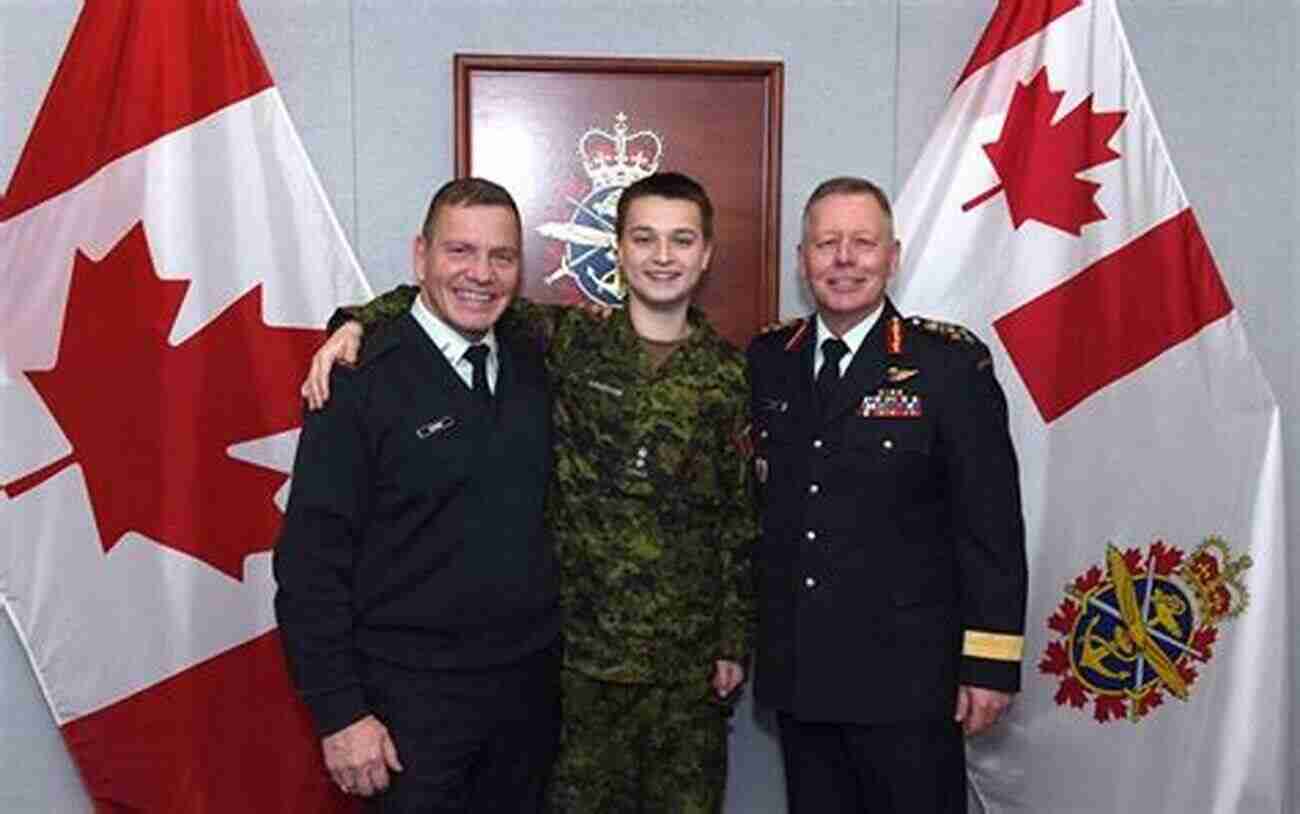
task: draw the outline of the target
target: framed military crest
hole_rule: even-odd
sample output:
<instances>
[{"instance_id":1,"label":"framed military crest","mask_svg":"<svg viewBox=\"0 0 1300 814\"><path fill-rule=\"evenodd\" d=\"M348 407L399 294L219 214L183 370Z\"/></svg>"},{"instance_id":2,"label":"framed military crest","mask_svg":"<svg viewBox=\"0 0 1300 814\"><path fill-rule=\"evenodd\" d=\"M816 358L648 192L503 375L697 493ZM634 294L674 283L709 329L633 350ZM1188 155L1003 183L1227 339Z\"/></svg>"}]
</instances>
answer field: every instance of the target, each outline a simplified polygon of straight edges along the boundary
<instances>
[{"instance_id":1,"label":"framed military crest","mask_svg":"<svg viewBox=\"0 0 1300 814\"><path fill-rule=\"evenodd\" d=\"M454 58L456 175L479 175L505 185L515 197L523 218L525 267L522 295L540 302L572 303L585 299L619 307L623 298L614 231L616 201L627 185L655 171L679 171L694 177L707 189L714 206L714 253L697 301L719 332L740 346L777 315L780 170L783 70L781 62L510 56L457 54Z\"/></svg>"}]
</instances>

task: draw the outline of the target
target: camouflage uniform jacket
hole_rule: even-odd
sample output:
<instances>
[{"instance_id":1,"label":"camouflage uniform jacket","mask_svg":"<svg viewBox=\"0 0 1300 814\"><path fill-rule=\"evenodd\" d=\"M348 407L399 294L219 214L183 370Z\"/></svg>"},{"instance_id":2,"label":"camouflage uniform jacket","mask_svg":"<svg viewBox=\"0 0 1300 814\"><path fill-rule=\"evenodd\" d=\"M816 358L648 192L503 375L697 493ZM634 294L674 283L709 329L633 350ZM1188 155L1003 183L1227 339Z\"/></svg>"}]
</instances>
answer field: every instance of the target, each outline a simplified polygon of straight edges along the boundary
<instances>
[{"instance_id":1,"label":"camouflage uniform jacket","mask_svg":"<svg viewBox=\"0 0 1300 814\"><path fill-rule=\"evenodd\" d=\"M744 443L748 392L742 355L718 336L699 313L691 311L692 335L655 370L624 311L602 322L578 310L516 301L501 322L525 321L544 343L554 394L557 487L551 495L550 514L561 566L561 595L565 611L566 666L591 677L614 682L667 684L706 680L717 658L741 660L750 650L755 620L749 558L758 530L748 488ZM408 285L348 313L367 325L407 312L417 290Z\"/></svg>"}]
</instances>

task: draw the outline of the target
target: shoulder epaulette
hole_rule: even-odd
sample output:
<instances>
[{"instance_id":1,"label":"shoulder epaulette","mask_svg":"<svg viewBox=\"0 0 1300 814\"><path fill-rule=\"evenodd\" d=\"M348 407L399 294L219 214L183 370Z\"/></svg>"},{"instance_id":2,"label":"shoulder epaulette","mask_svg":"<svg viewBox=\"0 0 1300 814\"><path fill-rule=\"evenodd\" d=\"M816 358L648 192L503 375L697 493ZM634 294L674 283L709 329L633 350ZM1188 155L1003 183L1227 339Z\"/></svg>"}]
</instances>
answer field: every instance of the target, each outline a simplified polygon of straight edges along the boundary
<instances>
[{"instance_id":1,"label":"shoulder epaulette","mask_svg":"<svg viewBox=\"0 0 1300 814\"><path fill-rule=\"evenodd\" d=\"M973 333L961 325L926 318L918 316L912 316L907 319L907 323L911 327L953 342L958 342L978 347L983 345L980 339Z\"/></svg>"},{"instance_id":2,"label":"shoulder epaulette","mask_svg":"<svg viewBox=\"0 0 1300 814\"><path fill-rule=\"evenodd\" d=\"M812 320L808 318L798 318L789 321L784 327L789 328L793 327L793 331L784 343L783 348L786 351L791 351L798 347L803 338L807 333Z\"/></svg>"}]
</instances>

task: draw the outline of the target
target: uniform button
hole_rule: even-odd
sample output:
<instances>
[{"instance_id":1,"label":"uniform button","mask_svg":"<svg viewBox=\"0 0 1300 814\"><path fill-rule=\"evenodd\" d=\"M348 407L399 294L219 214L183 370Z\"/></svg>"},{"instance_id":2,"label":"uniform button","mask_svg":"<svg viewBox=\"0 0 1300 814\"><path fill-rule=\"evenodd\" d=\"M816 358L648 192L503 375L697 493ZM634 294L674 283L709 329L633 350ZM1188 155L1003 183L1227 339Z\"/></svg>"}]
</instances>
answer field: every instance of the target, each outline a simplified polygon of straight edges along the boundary
<instances>
[{"instance_id":1,"label":"uniform button","mask_svg":"<svg viewBox=\"0 0 1300 814\"><path fill-rule=\"evenodd\" d=\"M817 536L815 531L809 529L806 533L806 538L810 541L815 540Z\"/></svg>"},{"instance_id":2,"label":"uniform button","mask_svg":"<svg viewBox=\"0 0 1300 814\"><path fill-rule=\"evenodd\" d=\"M808 489L809 494L814 495L818 494L820 489L819 484L815 483L811 483Z\"/></svg>"},{"instance_id":3,"label":"uniform button","mask_svg":"<svg viewBox=\"0 0 1300 814\"><path fill-rule=\"evenodd\" d=\"M820 449L823 445L821 439L815 439L812 444L815 449Z\"/></svg>"},{"instance_id":4,"label":"uniform button","mask_svg":"<svg viewBox=\"0 0 1300 814\"><path fill-rule=\"evenodd\" d=\"M804 581L805 586L810 589L816 587L816 582L815 578L811 577L806 577Z\"/></svg>"},{"instance_id":5,"label":"uniform button","mask_svg":"<svg viewBox=\"0 0 1300 814\"><path fill-rule=\"evenodd\" d=\"M645 460L639 457L635 462L636 468L644 468L646 464Z\"/></svg>"},{"instance_id":6,"label":"uniform button","mask_svg":"<svg viewBox=\"0 0 1300 814\"><path fill-rule=\"evenodd\" d=\"M767 439L769 434L767 430L760 430L759 437L762 439Z\"/></svg>"},{"instance_id":7,"label":"uniform button","mask_svg":"<svg viewBox=\"0 0 1300 814\"><path fill-rule=\"evenodd\" d=\"M885 439L882 443L883 448L888 450L893 448L894 442L890 439Z\"/></svg>"},{"instance_id":8,"label":"uniform button","mask_svg":"<svg viewBox=\"0 0 1300 814\"><path fill-rule=\"evenodd\" d=\"M643 446L638 449L637 454L638 458L645 459L648 455L648 449Z\"/></svg>"}]
</instances>

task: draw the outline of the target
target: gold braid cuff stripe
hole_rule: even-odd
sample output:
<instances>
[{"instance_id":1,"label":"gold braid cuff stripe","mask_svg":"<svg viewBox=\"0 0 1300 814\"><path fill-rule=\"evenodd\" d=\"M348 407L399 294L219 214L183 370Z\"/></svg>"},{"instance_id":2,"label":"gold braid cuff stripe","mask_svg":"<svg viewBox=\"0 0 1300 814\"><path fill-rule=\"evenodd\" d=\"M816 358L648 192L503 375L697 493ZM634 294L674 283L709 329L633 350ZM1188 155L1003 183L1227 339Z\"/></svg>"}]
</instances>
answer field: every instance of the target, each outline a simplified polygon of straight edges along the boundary
<instances>
[{"instance_id":1,"label":"gold braid cuff stripe","mask_svg":"<svg viewBox=\"0 0 1300 814\"><path fill-rule=\"evenodd\" d=\"M1021 661L1024 640L1022 636L969 630L964 633L963 656L1003 661Z\"/></svg>"}]
</instances>

